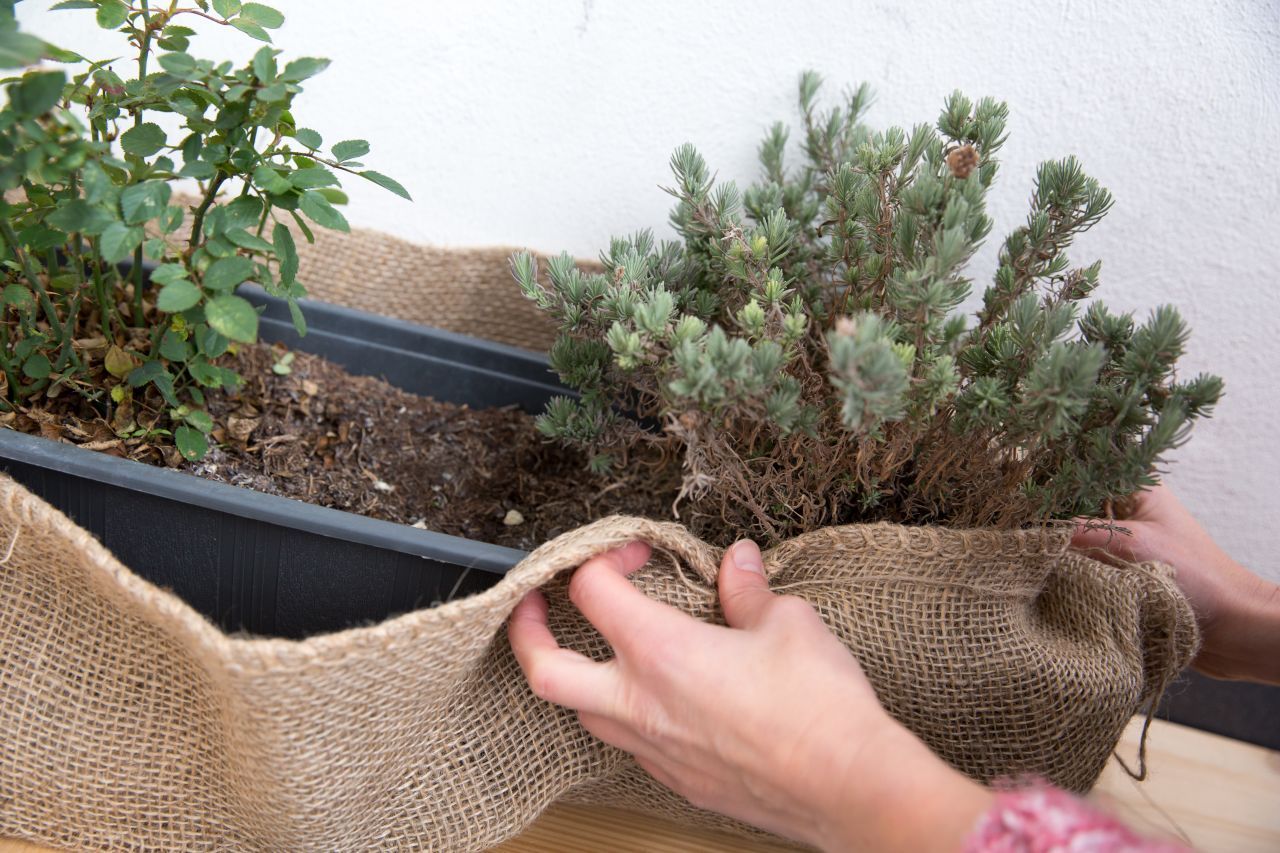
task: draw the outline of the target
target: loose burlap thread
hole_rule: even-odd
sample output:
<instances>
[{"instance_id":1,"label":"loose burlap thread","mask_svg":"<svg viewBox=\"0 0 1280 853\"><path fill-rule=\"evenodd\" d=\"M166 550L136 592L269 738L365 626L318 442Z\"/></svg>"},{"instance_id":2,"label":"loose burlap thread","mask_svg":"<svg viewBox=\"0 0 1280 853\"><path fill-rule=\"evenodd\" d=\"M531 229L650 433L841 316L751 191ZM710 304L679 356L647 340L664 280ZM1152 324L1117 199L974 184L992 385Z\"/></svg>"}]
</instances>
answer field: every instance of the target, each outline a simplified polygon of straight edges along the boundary
<instances>
[{"instance_id":1,"label":"loose burlap thread","mask_svg":"<svg viewBox=\"0 0 1280 853\"><path fill-rule=\"evenodd\" d=\"M654 544L656 556L633 579L645 593L704 620L719 621L713 585L720 554L676 524L615 516L562 535L532 553L494 587L481 594L365 627L298 641L225 635L179 599L130 572L86 532L8 478L0 478L0 834L68 848L327 850L362 849L476 850L514 836L552 802L565 798L637 809L672 819L737 831L747 827L695 808L646 777L625 755L591 738L570 713L534 698L510 652L503 625L525 592L543 585L551 604L551 626L564 644L603 659L608 647L566 600L566 572L598 552L638 538ZM1164 568L1152 565L1110 566L1068 551L1064 530L962 531L880 525L829 528L790 540L765 554L772 586L810 601L862 663L885 706L945 759L980 781L1033 772L1078 792L1093 785L1132 714L1150 704L1194 652L1198 639L1193 613Z\"/></svg>"}]
</instances>

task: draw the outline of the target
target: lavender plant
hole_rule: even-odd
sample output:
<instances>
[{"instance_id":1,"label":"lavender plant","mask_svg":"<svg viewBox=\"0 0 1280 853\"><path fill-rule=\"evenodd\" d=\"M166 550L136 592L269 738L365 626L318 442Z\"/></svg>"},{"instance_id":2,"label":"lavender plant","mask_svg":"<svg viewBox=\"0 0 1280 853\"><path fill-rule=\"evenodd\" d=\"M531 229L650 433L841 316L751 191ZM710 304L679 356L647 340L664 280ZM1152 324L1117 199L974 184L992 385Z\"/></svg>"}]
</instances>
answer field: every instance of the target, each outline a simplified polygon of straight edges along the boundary
<instances>
[{"instance_id":1,"label":"lavender plant","mask_svg":"<svg viewBox=\"0 0 1280 853\"><path fill-rule=\"evenodd\" d=\"M600 258L603 272L584 271L566 254L541 269L530 254L515 255L512 269L523 292L560 325L550 364L580 396L554 399L537 423L544 435L588 449L596 471L656 459L682 466L681 512L705 534L719 539L745 532L773 541L826 524L873 520L1007 528L1105 511L1109 502L1153 484L1157 466L1221 397L1222 380L1205 374L1183 382L1175 371L1189 332L1174 307L1158 307L1144 323L1089 300L1100 281L1100 262L1074 267L1066 254L1074 238L1102 220L1113 198L1070 157L1040 165L1026 221L1002 242L994 278L974 319L958 311L973 287L965 266L993 227L985 206L1005 139L1006 104L951 94L934 124L874 131L862 121L872 96L865 84L829 110L819 105L820 78L810 71L800 78L801 161L790 168L784 162L790 131L775 123L759 147L763 178L743 191L731 182L717 182L693 146L681 146L672 157L675 241L657 241L649 231L614 240Z\"/></svg>"}]
</instances>

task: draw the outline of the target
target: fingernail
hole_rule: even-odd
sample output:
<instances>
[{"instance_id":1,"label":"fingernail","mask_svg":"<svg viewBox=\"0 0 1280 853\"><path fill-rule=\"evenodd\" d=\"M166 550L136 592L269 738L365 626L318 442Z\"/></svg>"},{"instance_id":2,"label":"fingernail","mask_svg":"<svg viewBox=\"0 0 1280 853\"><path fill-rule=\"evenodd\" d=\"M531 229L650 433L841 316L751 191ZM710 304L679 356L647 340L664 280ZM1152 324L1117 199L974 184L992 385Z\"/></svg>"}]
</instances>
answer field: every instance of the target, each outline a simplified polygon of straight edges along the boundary
<instances>
[{"instance_id":1,"label":"fingernail","mask_svg":"<svg viewBox=\"0 0 1280 853\"><path fill-rule=\"evenodd\" d=\"M764 574L762 559L758 546L752 541L744 540L735 544L731 550L731 557L734 565L738 570L748 571L763 575Z\"/></svg>"}]
</instances>

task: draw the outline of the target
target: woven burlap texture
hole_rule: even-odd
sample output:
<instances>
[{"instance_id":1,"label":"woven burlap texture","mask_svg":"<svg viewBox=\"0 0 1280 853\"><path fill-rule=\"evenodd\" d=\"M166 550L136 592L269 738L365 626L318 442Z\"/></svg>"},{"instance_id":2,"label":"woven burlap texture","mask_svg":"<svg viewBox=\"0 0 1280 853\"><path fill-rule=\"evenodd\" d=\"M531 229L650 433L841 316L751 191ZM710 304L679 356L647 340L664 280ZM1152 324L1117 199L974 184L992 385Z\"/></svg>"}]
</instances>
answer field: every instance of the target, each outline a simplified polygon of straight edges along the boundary
<instances>
[{"instance_id":1,"label":"woven burlap texture","mask_svg":"<svg viewBox=\"0 0 1280 853\"><path fill-rule=\"evenodd\" d=\"M496 247L472 248L446 248L417 244L374 231L354 229L351 233L323 232L312 245L299 240L299 280L305 284L310 298L538 351L547 351L555 336L555 327L550 319L522 294L510 271L510 258L516 249Z\"/></svg>"},{"instance_id":2,"label":"woven burlap texture","mask_svg":"<svg viewBox=\"0 0 1280 853\"><path fill-rule=\"evenodd\" d=\"M87 533L8 478L0 478L0 833L67 848L327 850L385 848L475 851L513 836L561 797L620 806L688 822L738 830L745 828L693 807L647 778L625 755L596 741L566 712L534 698L513 659L504 631L505 618L527 590L546 585L553 629L566 645L603 658L608 646L566 601L566 572L602 550L639 538L655 544L655 558L633 578L646 593L703 619L719 619L713 589L719 554L678 525L616 516L567 533L534 551L488 592L374 625L298 641L225 635L177 598L131 573ZM787 542L765 554L772 586L809 600L862 662L884 704L944 758L979 780L1034 772L1079 792L1092 786L1132 714L1147 705L1187 662L1198 641L1192 612L1165 570L1151 565L1112 567L1069 552L1062 531L984 532L874 525L825 529Z\"/></svg>"}]
</instances>

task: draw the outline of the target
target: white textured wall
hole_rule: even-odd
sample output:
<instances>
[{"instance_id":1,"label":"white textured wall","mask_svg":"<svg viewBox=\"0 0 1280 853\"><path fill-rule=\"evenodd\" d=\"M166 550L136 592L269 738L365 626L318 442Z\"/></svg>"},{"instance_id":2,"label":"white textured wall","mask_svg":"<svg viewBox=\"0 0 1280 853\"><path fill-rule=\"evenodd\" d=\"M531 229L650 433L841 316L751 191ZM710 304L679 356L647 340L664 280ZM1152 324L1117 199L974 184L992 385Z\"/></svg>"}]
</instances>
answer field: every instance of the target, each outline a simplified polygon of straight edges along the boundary
<instances>
[{"instance_id":1,"label":"white textured wall","mask_svg":"<svg viewBox=\"0 0 1280 853\"><path fill-rule=\"evenodd\" d=\"M1280 6L1275 0L1186 2L1057 2L782 3L753 0L730 2L460 2L276 0L288 19L275 41L288 54L330 56L335 64L311 83L295 114L331 141L353 136L372 140L370 166L403 180L418 201L410 205L367 184L352 185L351 221L434 244L516 244L593 256L612 233L666 226L666 159L676 144L693 140L723 177L753 178L756 141L773 119L794 120L794 82L801 68L817 68L837 87L868 79L880 95L870 117L877 125L932 120L951 89L1006 99L1013 110L1001 181L992 201L998 236L1022 220L1036 161L1073 153L1117 196L1117 208L1073 253L1080 260L1105 259L1102 297L1118 307L1143 310L1164 300L1180 306L1195 330L1185 370L1214 370L1227 378L1227 399L1178 456L1168 478L1221 542L1249 566L1280 579L1275 532L1280 523L1277 383L1280 337ZM25 28L89 55L114 55L122 51L81 12L50 13L44 0L28 0L19 9ZM238 33L222 31L196 40L197 54L248 56L257 45ZM975 266L979 287L990 277L997 240L993 237Z\"/></svg>"}]
</instances>

